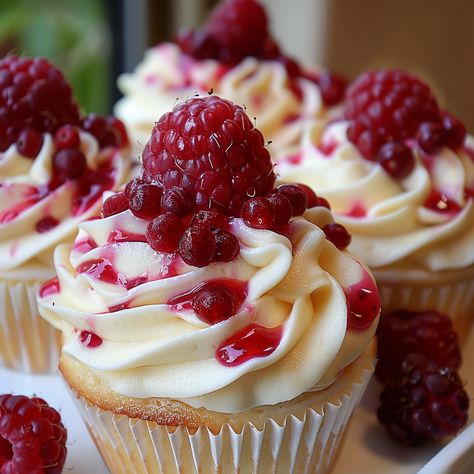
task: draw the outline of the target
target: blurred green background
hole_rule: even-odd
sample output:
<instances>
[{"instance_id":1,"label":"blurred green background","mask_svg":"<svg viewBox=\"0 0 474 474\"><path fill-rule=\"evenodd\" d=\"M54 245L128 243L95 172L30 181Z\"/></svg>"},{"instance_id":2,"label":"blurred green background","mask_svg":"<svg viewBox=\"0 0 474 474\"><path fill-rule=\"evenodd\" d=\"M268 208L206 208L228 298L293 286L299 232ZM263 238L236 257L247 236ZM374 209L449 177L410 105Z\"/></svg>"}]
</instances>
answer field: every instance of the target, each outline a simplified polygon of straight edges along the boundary
<instances>
[{"instance_id":1,"label":"blurred green background","mask_svg":"<svg viewBox=\"0 0 474 474\"><path fill-rule=\"evenodd\" d=\"M100 0L0 0L0 57L10 53L31 56L41 55L50 59L63 73L72 85L78 102L85 112L107 113L110 108L110 94L108 84L110 84L110 52L111 36L105 4Z\"/></svg>"}]
</instances>

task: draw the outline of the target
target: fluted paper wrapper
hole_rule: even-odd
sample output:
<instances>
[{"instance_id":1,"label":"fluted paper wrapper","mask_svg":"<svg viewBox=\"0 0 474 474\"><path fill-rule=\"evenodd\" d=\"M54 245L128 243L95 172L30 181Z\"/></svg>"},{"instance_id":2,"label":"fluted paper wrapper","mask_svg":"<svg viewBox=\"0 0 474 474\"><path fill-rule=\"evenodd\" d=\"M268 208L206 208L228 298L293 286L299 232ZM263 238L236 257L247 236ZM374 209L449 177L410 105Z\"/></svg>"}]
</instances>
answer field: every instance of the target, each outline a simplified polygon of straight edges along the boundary
<instances>
[{"instance_id":1,"label":"fluted paper wrapper","mask_svg":"<svg viewBox=\"0 0 474 474\"><path fill-rule=\"evenodd\" d=\"M469 328L474 318L474 278L469 278L439 284L420 286L405 284L385 284L383 279L376 277L378 288L381 296L382 312L386 314L399 310L418 311L434 310L449 316L461 341L465 340L469 332Z\"/></svg>"},{"instance_id":2,"label":"fluted paper wrapper","mask_svg":"<svg viewBox=\"0 0 474 474\"><path fill-rule=\"evenodd\" d=\"M123 473L252 473L324 473L329 471L334 460L350 417L362 396L373 371L373 367L359 372L360 378L351 386L351 393L344 393L337 403L325 403L319 411L309 408L300 416L288 415L279 423L270 417L261 430L248 421L238 433L228 423L222 426L218 434L214 434L205 425L193 430L186 427L162 426L154 422L131 418L100 409L72 393L89 431L112 474Z\"/></svg>"},{"instance_id":3,"label":"fluted paper wrapper","mask_svg":"<svg viewBox=\"0 0 474 474\"><path fill-rule=\"evenodd\" d=\"M25 372L44 373L56 371L60 349L60 333L42 319L38 312L36 294L42 282L29 282L0 280L0 366L19 371Z\"/></svg>"}]
</instances>

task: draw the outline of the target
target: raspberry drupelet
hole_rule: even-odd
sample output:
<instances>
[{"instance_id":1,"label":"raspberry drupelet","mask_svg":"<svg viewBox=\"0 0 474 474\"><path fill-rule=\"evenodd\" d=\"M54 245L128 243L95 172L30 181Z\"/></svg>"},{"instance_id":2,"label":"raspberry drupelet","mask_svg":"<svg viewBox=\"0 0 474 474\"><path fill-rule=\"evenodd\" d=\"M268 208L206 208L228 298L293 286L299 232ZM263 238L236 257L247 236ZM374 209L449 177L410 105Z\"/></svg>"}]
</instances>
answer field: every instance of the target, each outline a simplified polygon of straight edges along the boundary
<instances>
[{"instance_id":1,"label":"raspberry drupelet","mask_svg":"<svg viewBox=\"0 0 474 474\"><path fill-rule=\"evenodd\" d=\"M7 474L58 474L62 472L66 456L66 444L67 434L58 412L52 408L43 400L37 397L31 398L19 395L7 395L0 395L0 472Z\"/></svg>"}]
</instances>

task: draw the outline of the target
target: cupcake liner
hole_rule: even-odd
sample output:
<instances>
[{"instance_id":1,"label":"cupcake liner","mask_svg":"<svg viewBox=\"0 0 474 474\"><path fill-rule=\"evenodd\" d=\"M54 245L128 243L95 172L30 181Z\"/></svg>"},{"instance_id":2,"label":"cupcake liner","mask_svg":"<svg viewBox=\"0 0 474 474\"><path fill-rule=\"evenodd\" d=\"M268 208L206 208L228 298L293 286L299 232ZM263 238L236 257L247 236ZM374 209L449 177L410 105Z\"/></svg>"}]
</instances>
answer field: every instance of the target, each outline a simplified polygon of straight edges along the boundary
<instances>
[{"instance_id":1,"label":"cupcake liner","mask_svg":"<svg viewBox=\"0 0 474 474\"><path fill-rule=\"evenodd\" d=\"M381 278L377 278L376 274L376 279L381 297L382 305L382 312L386 314L402 309L410 311L415 311L434 310L449 316L453 323L454 328L462 341L468 333L470 326L474 317L474 278L459 279L451 282L422 286L410 285L409 283L391 284L385 284Z\"/></svg>"},{"instance_id":2,"label":"cupcake liner","mask_svg":"<svg viewBox=\"0 0 474 474\"><path fill-rule=\"evenodd\" d=\"M36 294L42 282L29 282L0 280L0 366L18 371L39 373L56 372L60 350L60 332L56 330L40 317L37 307Z\"/></svg>"},{"instance_id":3,"label":"cupcake liner","mask_svg":"<svg viewBox=\"0 0 474 474\"><path fill-rule=\"evenodd\" d=\"M90 433L112 474L160 472L165 473L299 473L315 472L322 473L329 471L335 458L350 417L362 396L373 371L373 363L371 368L362 369L356 382L352 384L350 393L345 393L335 402L325 402L320 413L309 406L299 417L291 413L279 422L270 417L260 429L249 421L238 432L229 424L224 424L216 435L204 425L194 430L183 426L167 426L144 420L131 418L101 409L79 396L70 388L71 393Z\"/></svg>"}]
</instances>

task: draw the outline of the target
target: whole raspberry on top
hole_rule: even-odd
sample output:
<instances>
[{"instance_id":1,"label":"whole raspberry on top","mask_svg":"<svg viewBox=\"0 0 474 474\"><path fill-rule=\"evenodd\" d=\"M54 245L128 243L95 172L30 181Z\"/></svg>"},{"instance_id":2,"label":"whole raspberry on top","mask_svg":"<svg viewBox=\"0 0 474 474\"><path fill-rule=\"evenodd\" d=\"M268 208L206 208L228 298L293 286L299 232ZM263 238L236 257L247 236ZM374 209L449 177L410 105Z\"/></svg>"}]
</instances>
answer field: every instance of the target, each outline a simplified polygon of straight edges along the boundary
<instances>
[{"instance_id":1,"label":"whole raspberry on top","mask_svg":"<svg viewBox=\"0 0 474 474\"><path fill-rule=\"evenodd\" d=\"M381 380L385 381L400 372L404 360L410 352L420 354L435 362L441 367L457 370L461 364L461 355L457 335L454 331L451 320L446 316L433 311L428 311L420 313L416 313L405 311L401 311L386 315L380 320L377 332L379 342L378 347L379 361L375 372Z\"/></svg>"},{"instance_id":2,"label":"whole raspberry on top","mask_svg":"<svg viewBox=\"0 0 474 474\"><path fill-rule=\"evenodd\" d=\"M408 139L417 139L422 149L429 153L434 152L443 146L458 147L464 142L465 130L461 122L441 111L429 87L416 77L403 71L395 70L382 70L363 74L348 88L345 105L345 117L349 120L348 137L358 148L362 155L369 160L376 160L382 146L389 143L402 143ZM406 150L400 150L400 155L406 154ZM390 173L390 165L385 168Z\"/></svg>"},{"instance_id":3,"label":"whole raspberry on top","mask_svg":"<svg viewBox=\"0 0 474 474\"><path fill-rule=\"evenodd\" d=\"M71 88L65 80L61 72L44 58L32 58L13 56L8 56L0 61L0 151L5 151L11 144L20 140L23 146L26 139L31 143L39 138L25 136L28 132L32 133L55 132L62 124L79 125L79 110L74 100Z\"/></svg>"},{"instance_id":4,"label":"whole raspberry on top","mask_svg":"<svg viewBox=\"0 0 474 474\"><path fill-rule=\"evenodd\" d=\"M389 380L380 398L381 404L377 413L380 422L394 439L401 443L414 446L427 444L455 434L464 426L468 418L469 398L456 371L448 368L440 368L437 364L418 354L412 354L403 361L401 372Z\"/></svg>"},{"instance_id":5,"label":"whole raspberry on top","mask_svg":"<svg viewBox=\"0 0 474 474\"><path fill-rule=\"evenodd\" d=\"M236 64L247 56L264 57L276 57L280 51L269 35L267 17L264 8L254 0L224 0L212 11L202 31L188 31L179 35L178 43L184 52L198 59L214 58L226 64Z\"/></svg>"},{"instance_id":6,"label":"whole raspberry on top","mask_svg":"<svg viewBox=\"0 0 474 474\"><path fill-rule=\"evenodd\" d=\"M193 209L218 209L229 215L238 216L244 202L250 197L264 196L272 190L276 177L273 171L273 167L261 133L253 124L242 108L227 100L214 96L192 98L175 106L172 112L164 114L155 125L150 139L144 150L142 158L147 178L156 181L165 191L179 186Z\"/></svg>"},{"instance_id":7,"label":"whole raspberry on top","mask_svg":"<svg viewBox=\"0 0 474 474\"><path fill-rule=\"evenodd\" d=\"M0 395L0 472L7 474L61 474L66 456L66 444L67 434L60 417L59 413L40 398L29 398L25 396Z\"/></svg>"}]
</instances>

